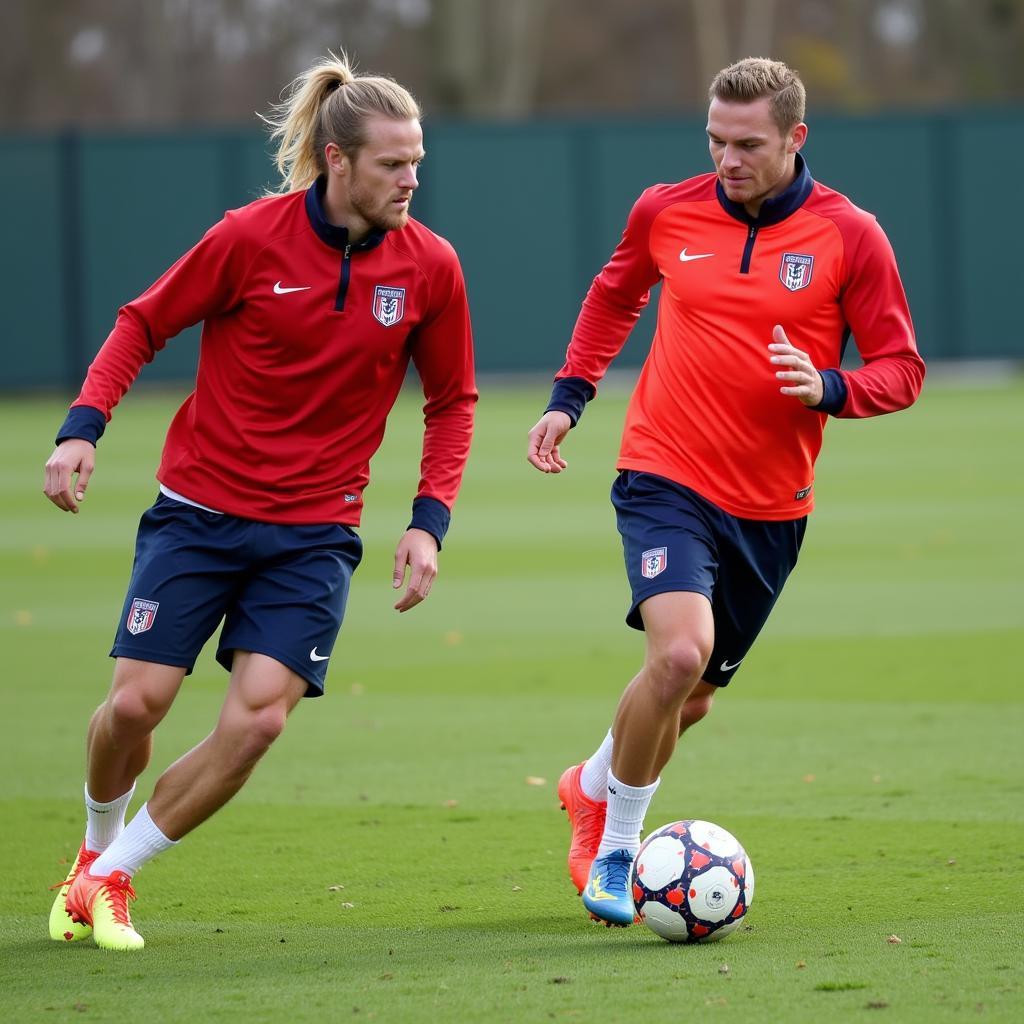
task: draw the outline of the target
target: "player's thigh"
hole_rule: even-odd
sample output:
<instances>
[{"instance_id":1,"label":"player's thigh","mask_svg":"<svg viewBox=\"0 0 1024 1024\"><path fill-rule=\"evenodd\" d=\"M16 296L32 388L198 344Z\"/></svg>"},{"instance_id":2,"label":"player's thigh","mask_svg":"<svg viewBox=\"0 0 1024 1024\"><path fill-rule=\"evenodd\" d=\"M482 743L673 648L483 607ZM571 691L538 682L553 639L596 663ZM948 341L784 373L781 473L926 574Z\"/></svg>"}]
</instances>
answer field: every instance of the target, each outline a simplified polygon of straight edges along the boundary
<instances>
[{"instance_id":1,"label":"player's thigh","mask_svg":"<svg viewBox=\"0 0 1024 1024\"><path fill-rule=\"evenodd\" d=\"M234 719L251 716L272 709L286 716L304 695L307 688L306 680L292 669L273 658L257 652L237 650L233 659L230 682L221 715Z\"/></svg>"},{"instance_id":2,"label":"player's thigh","mask_svg":"<svg viewBox=\"0 0 1024 1024\"><path fill-rule=\"evenodd\" d=\"M626 618L627 623L637 629L649 629L647 619L670 634L673 629L695 629L694 638L705 639L705 630L711 622L709 603L713 598L718 572L717 540L710 526L700 498L689 490L652 474L623 471L613 484L611 496L622 541L625 566L631 590L632 602ZM670 602L664 613L656 615L651 599L684 594L691 596ZM704 604L694 599L698 595L704 599Z\"/></svg>"},{"instance_id":3,"label":"player's thigh","mask_svg":"<svg viewBox=\"0 0 1024 1024\"><path fill-rule=\"evenodd\" d=\"M216 656L223 666L233 669L235 651L257 652L280 663L306 680L308 696L323 694L326 672L344 616L352 576L362 556L361 540L350 528L334 524L319 526L287 527L263 524L264 546L269 556L239 591L225 621Z\"/></svg>"},{"instance_id":4,"label":"player's thigh","mask_svg":"<svg viewBox=\"0 0 1024 1024\"><path fill-rule=\"evenodd\" d=\"M641 602L639 609L644 625L647 661L672 664L687 675L698 675L703 671L714 644L715 628L711 602L703 593L677 591L657 594Z\"/></svg>"},{"instance_id":5,"label":"player's thigh","mask_svg":"<svg viewBox=\"0 0 1024 1024\"><path fill-rule=\"evenodd\" d=\"M217 515L160 495L154 505L143 514L139 527L132 573L111 653L116 658L179 667L190 673L200 650L213 633L227 609L245 569L243 550L236 537L242 522L233 517Z\"/></svg>"}]
</instances>

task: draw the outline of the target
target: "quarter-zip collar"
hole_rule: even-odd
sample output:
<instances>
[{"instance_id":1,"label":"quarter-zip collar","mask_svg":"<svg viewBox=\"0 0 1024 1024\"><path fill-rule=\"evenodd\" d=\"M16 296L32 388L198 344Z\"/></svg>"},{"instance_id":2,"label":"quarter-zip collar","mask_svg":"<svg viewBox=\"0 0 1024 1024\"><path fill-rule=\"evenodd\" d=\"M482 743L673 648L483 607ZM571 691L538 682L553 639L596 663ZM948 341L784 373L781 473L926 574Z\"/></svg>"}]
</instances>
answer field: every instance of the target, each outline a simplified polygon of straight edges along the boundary
<instances>
[{"instance_id":1,"label":"quarter-zip collar","mask_svg":"<svg viewBox=\"0 0 1024 1024\"><path fill-rule=\"evenodd\" d=\"M326 176L322 175L307 189L305 200L305 208L312 228L318 237L326 244L343 252L359 252L373 249L383 241L386 235L386 230L372 229L360 243L350 244L348 228L331 224L325 217L323 202L326 191Z\"/></svg>"},{"instance_id":2,"label":"quarter-zip collar","mask_svg":"<svg viewBox=\"0 0 1024 1024\"><path fill-rule=\"evenodd\" d=\"M727 197L720 181L716 181L716 195L723 209L732 217L747 225L762 228L781 222L799 209L811 193L814 183L806 163L801 154L797 153L795 159L796 175L793 182L779 195L767 199L762 203L758 217L751 217L743 204L731 200Z\"/></svg>"}]
</instances>

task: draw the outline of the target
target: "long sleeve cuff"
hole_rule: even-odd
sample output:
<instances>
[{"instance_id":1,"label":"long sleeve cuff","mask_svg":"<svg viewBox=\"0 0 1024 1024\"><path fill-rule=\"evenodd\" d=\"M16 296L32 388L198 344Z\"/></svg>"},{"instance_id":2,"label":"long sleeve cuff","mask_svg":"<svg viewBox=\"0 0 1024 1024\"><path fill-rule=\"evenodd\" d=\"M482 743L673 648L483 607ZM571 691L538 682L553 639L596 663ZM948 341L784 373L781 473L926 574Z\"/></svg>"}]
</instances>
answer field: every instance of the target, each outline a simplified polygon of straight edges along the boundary
<instances>
[{"instance_id":1,"label":"long sleeve cuff","mask_svg":"<svg viewBox=\"0 0 1024 1024\"><path fill-rule=\"evenodd\" d=\"M439 552L450 524L450 512L446 505L437 499L427 496L421 496L414 499L412 507L412 519L408 527L422 530L431 534L435 539Z\"/></svg>"},{"instance_id":2,"label":"long sleeve cuff","mask_svg":"<svg viewBox=\"0 0 1024 1024\"><path fill-rule=\"evenodd\" d=\"M55 443L59 445L63 441L74 438L87 440L95 446L104 432L106 425L106 418L100 410L93 407L83 405L72 407L69 411L65 420L58 432Z\"/></svg>"},{"instance_id":3,"label":"long sleeve cuff","mask_svg":"<svg viewBox=\"0 0 1024 1024\"><path fill-rule=\"evenodd\" d=\"M848 393L847 384L841 372L834 369L819 371L823 385L823 398L816 406L810 407L817 411L834 415L840 413L846 404Z\"/></svg>"},{"instance_id":4,"label":"long sleeve cuff","mask_svg":"<svg viewBox=\"0 0 1024 1024\"><path fill-rule=\"evenodd\" d=\"M545 412L556 411L563 412L569 416L574 428L577 424L587 403L595 397L596 390L592 384L580 377L567 377L555 381L552 391L551 398Z\"/></svg>"}]
</instances>

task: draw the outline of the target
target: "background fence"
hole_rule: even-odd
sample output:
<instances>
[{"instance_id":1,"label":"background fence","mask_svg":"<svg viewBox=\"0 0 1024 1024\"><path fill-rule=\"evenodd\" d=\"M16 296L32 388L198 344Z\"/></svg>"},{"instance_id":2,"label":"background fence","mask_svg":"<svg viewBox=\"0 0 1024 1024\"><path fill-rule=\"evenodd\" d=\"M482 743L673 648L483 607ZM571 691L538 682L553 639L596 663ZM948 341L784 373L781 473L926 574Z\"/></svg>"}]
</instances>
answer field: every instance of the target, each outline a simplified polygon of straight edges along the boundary
<instances>
[{"instance_id":1,"label":"background fence","mask_svg":"<svg viewBox=\"0 0 1024 1024\"><path fill-rule=\"evenodd\" d=\"M228 209L248 202L275 180L261 135L193 132L155 136L85 134L0 140L0 218L7 238L0 255L4 300L0 385L4 390L58 386L75 390L92 355L107 335L118 306L139 293ZM413 213L456 245L467 277L481 370L555 371L586 288L615 246L632 202L652 182L673 181L710 169L702 118L621 121L550 121L509 124L425 123L427 158ZM896 248L923 352L930 358L1003 358L1024 356L1024 345L1016 305L1022 279L1015 252L1024 220L1015 192L1015 169L1024 164L1024 111L1013 109L941 114L814 119L805 152L812 174L876 214ZM144 371L145 380L185 380L194 373L198 330L189 330ZM641 362L653 328L650 309L623 354L622 363Z\"/></svg>"}]
</instances>

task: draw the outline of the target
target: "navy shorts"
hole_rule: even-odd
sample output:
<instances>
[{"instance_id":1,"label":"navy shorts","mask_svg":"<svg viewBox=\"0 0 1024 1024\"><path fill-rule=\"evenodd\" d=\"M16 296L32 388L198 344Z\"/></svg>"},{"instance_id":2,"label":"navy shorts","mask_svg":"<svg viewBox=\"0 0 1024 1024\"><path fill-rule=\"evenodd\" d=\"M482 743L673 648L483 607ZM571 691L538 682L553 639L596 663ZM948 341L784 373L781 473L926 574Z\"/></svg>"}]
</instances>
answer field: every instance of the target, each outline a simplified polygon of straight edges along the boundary
<instances>
[{"instance_id":1,"label":"navy shorts","mask_svg":"<svg viewBox=\"0 0 1024 1024\"><path fill-rule=\"evenodd\" d=\"M806 527L806 517L784 521L764 521L737 518L725 512L690 489L656 475L629 470L620 472L610 493L623 543L626 568L632 591L632 603L626 621L632 628L644 629L639 604L654 595L669 592L697 592L711 601L716 639L703 679L717 686L726 686L761 630L795 564Z\"/></svg>"},{"instance_id":2,"label":"navy shorts","mask_svg":"<svg viewBox=\"0 0 1024 1024\"><path fill-rule=\"evenodd\" d=\"M339 524L287 525L265 523L207 511L160 494L140 520L132 575L111 655L182 667L191 672L199 652L223 620L216 658L230 672L235 649L261 653L279 661L308 681L306 696L321 696L328 663L343 618L351 577L362 557L362 542L351 528Z\"/></svg>"}]
</instances>

